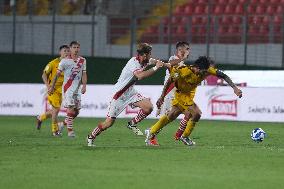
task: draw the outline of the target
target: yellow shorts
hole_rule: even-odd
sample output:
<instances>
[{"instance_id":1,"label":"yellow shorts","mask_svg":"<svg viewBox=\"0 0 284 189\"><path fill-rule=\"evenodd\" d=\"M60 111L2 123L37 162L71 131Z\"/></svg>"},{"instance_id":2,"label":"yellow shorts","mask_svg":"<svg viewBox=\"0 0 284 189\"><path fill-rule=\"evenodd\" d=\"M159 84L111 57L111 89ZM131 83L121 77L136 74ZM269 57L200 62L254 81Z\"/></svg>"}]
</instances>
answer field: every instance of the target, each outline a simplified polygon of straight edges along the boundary
<instances>
[{"instance_id":1,"label":"yellow shorts","mask_svg":"<svg viewBox=\"0 0 284 189\"><path fill-rule=\"evenodd\" d=\"M56 108L60 108L61 107L62 99L62 95L61 90L55 90L53 94L49 95L48 96L48 100L51 105Z\"/></svg>"},{"instance_id":2,"label":"yellow shorts","mask_svg":"<svg viewBox=\"0 0 284 189\"><path fill-rule=\"evenodd\" d=\"M190 106L194 104L194 101L193 101L195 94L195 89L194 91L187 93L181 93L176 91L175 94L175 96L173 100L172 101L172 106L177 106L183 110L181 111L187 110L189 107Z\"/></svg>"}]
</instances>

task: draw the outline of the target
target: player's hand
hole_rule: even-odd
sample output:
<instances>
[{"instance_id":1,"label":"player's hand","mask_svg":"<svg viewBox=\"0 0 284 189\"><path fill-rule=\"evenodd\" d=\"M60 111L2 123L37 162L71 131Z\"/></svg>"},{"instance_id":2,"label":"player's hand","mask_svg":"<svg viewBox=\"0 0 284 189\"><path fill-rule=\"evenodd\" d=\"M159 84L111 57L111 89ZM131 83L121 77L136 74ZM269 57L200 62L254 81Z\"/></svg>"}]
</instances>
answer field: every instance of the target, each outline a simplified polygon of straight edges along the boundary
<instances>
[{"instance_id":1,"label":"player's hand","mask_svg":"<svg viewBox=\"0 0 284 189\"><path fill-rule=\"evenodd\" d=\"M81 90L81 93L84 94L85 94L86 90L86 86L84 84Z\"/></svg>"},{"instance_id":2,"label":"player's hand","mask_svg":"<svg viewBox=\"0 0 284 189\"><path fill-rule=\"evenodd\" d=\"M48 94L50 95L54 93L54 88L52 87L51 86L48 90Z\"/></svg>"},{"instance_id":3,"label":"player's hand","mask_svg":"<svg viewBox=\"0 0 284 189\"><path fill-rule=\"evenodd\" d=\"M164 67L168 68L169 70L171 68L171 64L169 63L164 63Z\"/></svg>"},{"instance_id":4,"label":"player's hand","mask_svg":"<svg viewBox=\"0 0 284 189\"><path fill-rule=\"evenodd\" d=\"M163 62L159 60L156 62L156 67L159 68L163 67L164 66L164 62Z\"/></svg>"},{"instance_id":5,"label":"player's hand","mask_svg":"<svg viewBox=\"0 0 284 189\"><path fill-rule=\"evenodd\" d=\"M235 87L234 89L234 93L240 98L242 97L242 92L239 88Z\"/></svg>"},{"instance_id":6,"label":"player's hand","mask_svg":"<svg viewBox=\"0 0 284 189\"><path fill-rule=\"evenodd\" d=\"M158 109L160 109L164 101L164 97L160 97L157 101L156 104Z\"/></svg>"}]
</instances>

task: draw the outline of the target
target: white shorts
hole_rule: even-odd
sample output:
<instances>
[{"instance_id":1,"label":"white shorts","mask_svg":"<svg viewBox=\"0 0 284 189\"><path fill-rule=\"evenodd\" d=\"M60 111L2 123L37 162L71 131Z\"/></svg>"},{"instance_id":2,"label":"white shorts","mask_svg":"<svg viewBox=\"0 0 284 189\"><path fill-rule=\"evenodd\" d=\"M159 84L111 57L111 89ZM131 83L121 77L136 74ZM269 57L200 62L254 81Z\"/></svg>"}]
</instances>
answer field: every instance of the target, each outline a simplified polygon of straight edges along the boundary
<instances>
[{"instance_id":1,"label":"white shorts","mask_svg":"<svg viewBox=\"0 0 284 189\"><path fill-rule=\"evenodd\" d=\"M174 98L174 94L176 90L176 88L174 88L165 96L164 101L162 105L160 115L165 115L171 110L172 106L172 101Z\"/></svg>"},{"instance_id":2,"label":"white shorts","mask_svg":"<svg viewBox=\"0 0 284 189\"><path fill-rule=\"evenodd\" d=\"M63 104L65 108L68 108L73 106L74 107L77 109L81 109L81 94L75 93L68 93L68 90L67 92L63 94Z\"/></svg>"},{"instance_id":3,"label":"white shorts","mask_svg":"<svg viewBox=\"0 0 284 189\"><path fill-rule=\"evenodd\" d=\"M109 105L108 110L107 117L115 118L129 105L130 105L132 109L133 108L137 107L133 104L147 98L138 93L134 88L131 88L127 90L117 99L112 98Z\"/></svg>"}]
</instances>

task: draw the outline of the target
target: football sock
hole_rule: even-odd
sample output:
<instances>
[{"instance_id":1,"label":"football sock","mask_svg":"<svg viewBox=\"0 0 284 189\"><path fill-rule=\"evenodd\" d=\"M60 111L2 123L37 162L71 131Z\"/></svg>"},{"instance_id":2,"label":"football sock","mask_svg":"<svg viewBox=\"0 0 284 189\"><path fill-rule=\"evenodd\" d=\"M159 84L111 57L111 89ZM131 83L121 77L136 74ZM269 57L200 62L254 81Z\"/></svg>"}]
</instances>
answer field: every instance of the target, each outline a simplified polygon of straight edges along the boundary
<instances>
[{"instance_id":1,"label":"football sock","mask_svg":"<svg viewBox=\"0 0 284 189\"><path fill-rule=\"evenodd\" d=\"M184 117L180 122L180 126L179 126L178 130L183 131L184 131L187 125L188 120Z\"/></svg>"},{"instance_id":2,"label":"football sock","mask_svg":"<svg viewBox=\"0 0 284 189\"><path fill-rule=\"evenodd\" d=\"M138 113L131 121L132 124L136 124L143 120L145 118L149 115L149 113L145 113L141 108Z\"/></svg>"},{"instance_id":3,"label":"football sock","mask_svg":"<svg viewBox=\"0 0 284 189\"><path fill-rule=\"evenodd\" d=\"M53 133L54 133L58 131L58 127L57 122L52 122L51 129Z\"/></svg>"},{"instance_id":4,"label":"football sock","mask_svg":"<svg viewBox=\"0 0 284 189\"><path fill-rule=\"evenodd\" d=\"M169 118L165 115L164 115L158 120L159 121L155 123L151 128L150 133L153 134L157 134L157 132L170 122Z\"/></svg>"},{"instance_id":5,"label":"football sock","mask_svg":"<svg viewBox=\"0 0 284 189\"><path fill-rule=\"evenodd\" d=\"M103 131L101 123L99 123L97 127L92 131L91 136L94 140L102 131Z\"/></svg>"},{"instance_id":6,"label":"football sock","mask_svg":"<svg viewBox=\"0 0 284 189\"><path fill-rule=\"evenodd\" d=\"M72 113L67 113L65 120L66 124L67 124L67 128L68 132L74 131L73 130L73 126L74 114Z\"/></svg>"},{"instance_id":7,"label":"football sock","mask_svg":"<svg viewBox=\"0 0 284 189\"><path fill-rule=\"evenodd\" d=\"M193 130L195 126L196 122L194 122L190 119L187 123L187 125L182 135L184 137L189 137Z\"/></svg>"}]
</instances>

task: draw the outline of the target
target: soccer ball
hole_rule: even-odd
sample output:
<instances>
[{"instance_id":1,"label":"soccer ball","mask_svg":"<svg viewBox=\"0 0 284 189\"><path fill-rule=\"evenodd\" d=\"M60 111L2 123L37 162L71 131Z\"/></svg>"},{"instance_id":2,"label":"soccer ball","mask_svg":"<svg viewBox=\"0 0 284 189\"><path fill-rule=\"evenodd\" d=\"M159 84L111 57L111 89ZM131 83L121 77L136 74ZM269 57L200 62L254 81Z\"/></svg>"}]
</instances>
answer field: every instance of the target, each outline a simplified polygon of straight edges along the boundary
<instances>
[{"instance_id":1,"label":"soccer ball","mask_svg":"<svg viewBox=\"0 0 284 189\"><path fill-rule=\"evenodd\" d=\"M251 139L256 142L262 142L266 136L266 135L265 131L260 128L255 128L251 133Z\"/></svg>"}]
</instances>

